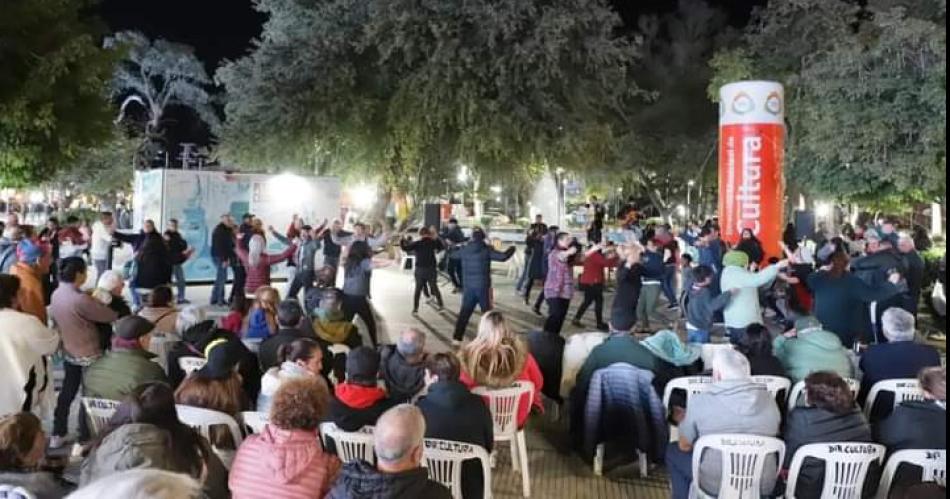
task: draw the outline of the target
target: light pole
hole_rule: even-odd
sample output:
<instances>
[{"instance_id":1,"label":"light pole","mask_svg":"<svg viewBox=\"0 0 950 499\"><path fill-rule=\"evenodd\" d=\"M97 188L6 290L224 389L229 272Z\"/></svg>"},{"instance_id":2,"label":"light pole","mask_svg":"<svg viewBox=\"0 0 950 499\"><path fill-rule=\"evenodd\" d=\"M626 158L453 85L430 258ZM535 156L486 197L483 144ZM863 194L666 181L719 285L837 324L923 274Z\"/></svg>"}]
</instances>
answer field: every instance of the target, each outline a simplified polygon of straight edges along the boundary
<instances>
[{"instance_id":1,"label":"light pole","mask_svg":"<svg viewBox=\"0 0 950 499\"><path fill-rule=\"evenodd\" d=\"M691 191L695 184L694 180L690 179L687 184L687 190L686 213L686 225L690 224L691 216Z\"/></svg>"}]
</instances>

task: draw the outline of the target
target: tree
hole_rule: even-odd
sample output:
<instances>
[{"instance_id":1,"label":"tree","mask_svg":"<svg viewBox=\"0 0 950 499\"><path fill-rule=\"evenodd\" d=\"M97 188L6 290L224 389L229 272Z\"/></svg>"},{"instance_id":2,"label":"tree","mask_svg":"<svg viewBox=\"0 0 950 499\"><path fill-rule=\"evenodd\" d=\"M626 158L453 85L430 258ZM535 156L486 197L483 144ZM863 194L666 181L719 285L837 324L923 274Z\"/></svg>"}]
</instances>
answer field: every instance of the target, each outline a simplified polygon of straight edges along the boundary
<instances>
[{"instance_id":1,"label":"tree","mask_svg":"<svg viewBox=\"0 0 950 499\"><path fill-rule=\"evenodd\" d=\"M141 140L130 136L126 130L120 127L113 127L111 137L105 143L84 150L73 160L60 169L51 181L60 186L62 191L71 191L106 198L113 196L118 192L131 190L133 178L133 162Z\"/></svg>"},{"instance_id":2,"label":"tree","mask_svg":"<svg viewBox=\"0 0 950 499\"><path fill-rule=\"evenodd\" d=\"M114 98L122 99L117 123L125 117L129 104L136 103L144 109L144 118L140 128L142 142L136 158L136 166L146 166L151 161L155 147L164 137L165 112L172 106L183 106L192 109L203 122L214 132L219 128L220 120L214 108L214 98L206 89L213 84L203 65L190 46L160 39L153 42L140 33L127 31L118 33L107 41L107 46L116 47L123 51L124 57L117 67L112 82L112 91Z\"/></svg>"},{"instance_id":3,"label":"tree","mask_svg":"<svg viewBox=\"0 0 950 499\"><path fill-rule=\"evenodd\" d=\"M773 78L786 84L789 137L786 169L789 183L812 195L829 197L881 207L943 198L946 180L946 58L945 1L920 0L912 2L882 0L869 2L864 8L841 0L786 0L771 2L747 32L741 47L717 55L712 64L719 77L711 87L737 77Z\"/></svg>"},{"instance_id":4,"label":"tree","mask_svg":"<svg viewBox=\"0 0 950 499\"><path fill-rule=\"evenodd\" d=\"M444 183L430 181L453 177L452 169L462 162L481 175L553 165L573 167L605 156L613 131L609 125L630 99L642 95L630 77L629 67L637 55L633 43L613 35L620 18L600 0L494 2L489 0L454 2L406 0L330 0L326 1L260 0L256 7L270 16L255 50L242 59L225 64L216 75L228 91L227 120L222 143L225 154L245 164L268 167L302 166L311 171L345 171L379 178L386 187L422 194L444 192Z\"/></svg>"},{"instance_id":5,"label":"tree","mask_svg":"<svg viewBox=\"0 0 950 499\"><path fill-rule=\"evenodd\" d=\"M93 2L86 0L5 0L0 18L0 145L0 185L21 186L40 182L48 178L62 164L77 155L82 149L99 143L109 137L110 115L106 86L112 72L114 56L99 47L97 28L82 13Z\"/></svg>"}]
</instances>

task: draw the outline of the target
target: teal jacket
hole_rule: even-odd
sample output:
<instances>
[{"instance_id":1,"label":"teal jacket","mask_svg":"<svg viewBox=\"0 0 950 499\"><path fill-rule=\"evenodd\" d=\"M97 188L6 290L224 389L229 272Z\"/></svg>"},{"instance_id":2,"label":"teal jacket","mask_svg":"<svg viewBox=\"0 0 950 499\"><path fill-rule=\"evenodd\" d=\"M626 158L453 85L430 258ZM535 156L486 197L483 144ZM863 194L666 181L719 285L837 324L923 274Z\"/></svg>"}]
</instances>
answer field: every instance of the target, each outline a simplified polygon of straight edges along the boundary
<instances>
[{"instance_id":1,"label":"teal jacket","mask_svg":"<svg viewBox=\"0 0 950 499\"><path fill-rule=\"evenodd\" d=\"M822 330L815 330L800 334L795 338L788 338L779 335L773 342L773 354L781 361L793 383L800 381L813 372L820 371L832 371L843 377L853 377L853 365L837 334Z\"/></svg>"},{"instance_id":2,"label":"teal jacket","mask_svg":"<svg viewBox=\"0 0 950 499\"><path fill-rule=\"evenodd\" d=\"M739 293L731 298L723 313L725 326L729 328L743 329L754 323L763 323L759 297L759 288L771 285L778 276L778 268L774 265L765 268L758 272L752 272L741 267L727 266L723 271L720 284L722 292L726 293L733 289L739 289Z\"/></svg>"}]
</instances>

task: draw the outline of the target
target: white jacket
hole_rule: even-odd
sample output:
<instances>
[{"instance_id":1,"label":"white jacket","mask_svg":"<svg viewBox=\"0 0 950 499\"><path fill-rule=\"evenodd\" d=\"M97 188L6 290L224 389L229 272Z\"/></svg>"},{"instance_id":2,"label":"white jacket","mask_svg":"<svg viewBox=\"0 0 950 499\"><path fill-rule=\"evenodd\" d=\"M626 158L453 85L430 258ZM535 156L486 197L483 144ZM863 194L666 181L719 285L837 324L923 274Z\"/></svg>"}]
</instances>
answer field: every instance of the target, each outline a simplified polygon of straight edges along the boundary
<instances>
[{"instance_id":1,"label":"white jacket","mask_svg":"<svg viewBox=\"0 0 950 499\"><path fill-rule=\"evenodd\" d=\"M112 236L106 227L101 221L96 221L92 227L92 235L90 245L90 255L93 260L107 260L108 256L108 249L112 242Z\"/></svg>"},{"instance_id":2,"label":"white jacket","mask_svg":"<svg viewBox=\"0 0 950 499\"><path fill-rule=\"evenodd\" d=\"M27 397L26 388L30 380L31 369L35 375L32 391L32 409L41 397L40 391L46 381L45 389L52 390L52 378L46 379L47 373L42 357L53 353L59 348L60 338L57 332L44 326L35 316L8 309L0 309L0 381L0 416L22 411Z\"/></svg>"},{"instance_id":3,"label":"white jacket","mask_svg":"<svg viewBox=\"0 0 950 499\"><path fill-rule=\"evenodd\" d=\"M580 370L594 348L595 348L605 341L609 334L601 332L592 332L588 333L576 334L570 336L567 340L564 350L562 360L562 375L560 393L565 399L569 396L576 383L577 374Z\"/></svg>"}]
</instances>

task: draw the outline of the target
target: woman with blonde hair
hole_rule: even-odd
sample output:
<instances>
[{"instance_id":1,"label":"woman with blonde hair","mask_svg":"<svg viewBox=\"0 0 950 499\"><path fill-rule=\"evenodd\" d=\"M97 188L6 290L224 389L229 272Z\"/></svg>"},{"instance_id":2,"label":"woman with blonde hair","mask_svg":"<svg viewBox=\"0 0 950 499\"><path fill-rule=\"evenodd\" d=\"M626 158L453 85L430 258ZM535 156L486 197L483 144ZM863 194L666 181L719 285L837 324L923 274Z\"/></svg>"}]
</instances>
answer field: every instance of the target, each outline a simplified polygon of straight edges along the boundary
<instances>
[{"instance_id":1,"label":"woman with blonde hair","mask_svg":"<svg viewBox=\"0 0 950 499\"><path fill-rule=\"evenodd\" d=\"M543 386L543 377L536 361L523 341L516 336L502 313L497 311L490 311L483 316L480 323L477 337L461 349L459 356L462 369L460 381L469 388L480 386L496 389L511 387L516 381L530 381L535 387L530 399L522 400L519 406L518 419L519 427L524 427L532 405L540 411L544 411L540 395Z\"/></svg>"},{"instance_id":2,"label":"woman with blonde hair","mask_svg":"<svg viewBox=\"0 0 950 499\"><path fill-rule=\"evenodd\" d=\"M248 339L265 339L276 333L278 329L277 318L277 307L281 300L280 294L275 288L268 286L264 286L257 289L255 293L255 299L247 318L247 328L244 337Z\"/></svg>"}]
</instances>

